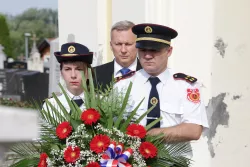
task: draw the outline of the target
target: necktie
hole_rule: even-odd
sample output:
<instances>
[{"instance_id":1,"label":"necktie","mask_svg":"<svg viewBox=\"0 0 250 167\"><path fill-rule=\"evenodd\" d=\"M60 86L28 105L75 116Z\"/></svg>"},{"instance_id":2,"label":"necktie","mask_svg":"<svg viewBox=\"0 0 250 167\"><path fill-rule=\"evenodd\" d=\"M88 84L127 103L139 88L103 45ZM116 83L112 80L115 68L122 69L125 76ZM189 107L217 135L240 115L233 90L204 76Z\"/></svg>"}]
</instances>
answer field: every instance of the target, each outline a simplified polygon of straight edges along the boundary
<instances>
[{"instance_id":1,"label":"necktie","mask_svg":"<svg viewBox=\"0 0 250 167\"><path fill-rule=\"evenodd\" d=\"M72 100L78 105L79 108L83 103L83 100L81 99L76 99Z\"/></svg>"},{"instance_id":2,"label":"necktie","mask_svg":"<svg viewBox=\"0 0 250 167\"><path fill-rule=\"evenodd\" d=\"M156 90L156 86L160 81L158 77L150 77L149 80L151 84L151 89L149 97L148 105L148 109L154 105L156 105L153 109L153 110L149 111L151 112L147 114L147 125L149 124L160 117L160 101L157 89ZM160 126L160 122L159 122L156 124L151 128L159 128Z\"/></svg>"},{"instance_id":3,"label":"necktie","mask_svg":"<svg viewBox=\"0 0 250 167\"><path fill-rule=\"evenodd\" d=\"M123 68L119 71L123 74L121 75L124 75L131 71L131 70L127 68Z\"/></svg>"},{"instance_id":4,"label":"necktie","mask_svg":"<svg viewBox=\"0 0 250 167\"><path fill-rule=\"evenodd\" d=\"M75 99L73 100L77 105L79 107L84 103L82 99ZM71 109L69 114L71 115L72 113Z\"/></svg>"}]
</instances>

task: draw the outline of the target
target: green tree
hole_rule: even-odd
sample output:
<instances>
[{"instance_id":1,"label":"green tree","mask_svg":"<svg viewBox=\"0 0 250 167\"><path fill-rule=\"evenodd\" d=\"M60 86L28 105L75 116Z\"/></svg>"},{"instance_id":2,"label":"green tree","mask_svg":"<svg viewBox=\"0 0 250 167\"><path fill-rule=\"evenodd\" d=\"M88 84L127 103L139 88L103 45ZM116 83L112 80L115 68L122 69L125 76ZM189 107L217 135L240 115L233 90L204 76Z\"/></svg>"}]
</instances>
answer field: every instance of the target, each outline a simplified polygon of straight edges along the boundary
<instances>
[{"instance_id":1,"label":"green tree","mask_svg":"<svg viewBox=\"0 0 250 167\"><path fill-rule=\"evenodd\" d=\"M24 55L25 51L25 42L24 33L35 33L38 39L37 44L39 44L45 38L54 38L58 36L57 34L58 30L57 21L57 10L47 9L41 9L31 8L16 16L8 16L8 22L10 29L10 35L12 42L13 50L13 54L15 58L21 55ZM29 52L31 51L32 43L29 39Z\"/></svg>"},{"instance_id":2,"label":"green tree","mask_svg":"<svg viewBox=\"0 0 250 167\"><path fill-rule=\"evenodd\" d=\"M10 36L9 29L7 24L6 19L4 15L0 15L0 43L4 48L4 50L3 50L5 54L9 57L12 57L12 49Z\"/></svg>"}]
</instances>

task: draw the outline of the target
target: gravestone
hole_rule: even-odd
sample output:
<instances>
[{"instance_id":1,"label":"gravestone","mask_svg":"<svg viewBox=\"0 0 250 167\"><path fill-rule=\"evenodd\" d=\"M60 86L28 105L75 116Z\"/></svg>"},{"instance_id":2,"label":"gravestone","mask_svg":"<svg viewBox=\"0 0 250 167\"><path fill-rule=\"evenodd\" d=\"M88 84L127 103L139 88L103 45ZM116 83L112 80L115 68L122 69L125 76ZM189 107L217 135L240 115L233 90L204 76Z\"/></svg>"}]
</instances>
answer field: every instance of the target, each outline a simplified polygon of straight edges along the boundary
<instances>
[{"instance_id":1,"label":"gravestone","mask_svg":"<svg viewBox=\"0 0 250 167\"><path fill-rule=\"evenodd\" d=\"M44 72L44 69L43 62L40 57L40 53L36 52L34 52L30 57L27 62L28 66L28 70L33 71L38 71L42 73Z\"/></svg>"},{"instance_id":2,"label":"gravestone","mask_svg":"<svg viewBox=\"0 0 250 167\"><path fill-rule=\"evenodd\" d=\"M4 64L4 68L7 69L24 69L22 70L27 69L27 63L25 62L17 61L11 62L5 61Z\"/></svg>"},{"instance_id":3,"label":"gravestone","mask_svg":"<svg viewBox=\"0 0 250 167\"><path fill-rule=\"evenodd\" d=\"M21 94L18 94L18 90L23 89L21 88L22 86L22 82L20 85L20 80L19 82L16 78L16 74L18 74L18 73L27 71L28 70L16 69L6 69L5 71L6 85L6 89L3 94L5 98L10 98L14 100L20 101L21 99Z\"/></svg>"},{"instance_id":4,"label":"gravestone","mask_svg":"<svg viewBox=\"0 0 250 167\"><path fill-rule=\"evenodd\" d=\"M32 101L34 100L40 103L41 102L46 98L48 98L49 82L49 74L45 73L40 73L36 72L36 74L33 70L33 73L29 72L22 75L22 79L24 87L23 88L23 95L21 98L22 101Z\"/></svg>"},{"instance_id":5,"label":"gravestone","mask_svg":"<svg viewBox=\"0 0 250 167\"><path fill-rule=\"evenodd\" d=\"M33 46L31 51L30 54L31 55L37 52L38 52L37 45L36 47L36 42L38 39L36 36L36 34L33 34L32 38L30 39L33 40Z\"/></svg>"},{"instance_id":6,"label":"gravestone","mask_svg":"<svg viewBox=\"0 0 250 167\"><path fill-rule=\"evenodd\" d=\"M27 62L28 66L28 70L33 71L38 71L42 73L44 72L44 67L43 62L41 58L41 56L36 46L36 41L37 39L35 35L33 35L33 46L31 51L30 56Z\"/></svg>"},{"instance_id":7,"label":"gravestone","mask_svg":"<svg viewBox=\"0 0 250 167\"><path fill-rule=\"evenodd\" d=\"M6 56L3 51L4 47L0 44L0 69L3 69L4 67L4 61L6 60Z\"/></svg>"},{"instance_id":8,"label":"gravestone","mask_svg":"<svg viewBox=\"0 0 250 167\"><path fill-rule=\"evenodd\" d=\"M45 73L41 73L37 71L33 71L14 69L6 69L5 72L5 79L6 83L4 83L5 87L3 87L4 92L3 95L4 98L11 98L12 100L21 101L29 101L36 100L40 102L41 101L48 97L49 74Z\"/></svg>"}]
</instances>

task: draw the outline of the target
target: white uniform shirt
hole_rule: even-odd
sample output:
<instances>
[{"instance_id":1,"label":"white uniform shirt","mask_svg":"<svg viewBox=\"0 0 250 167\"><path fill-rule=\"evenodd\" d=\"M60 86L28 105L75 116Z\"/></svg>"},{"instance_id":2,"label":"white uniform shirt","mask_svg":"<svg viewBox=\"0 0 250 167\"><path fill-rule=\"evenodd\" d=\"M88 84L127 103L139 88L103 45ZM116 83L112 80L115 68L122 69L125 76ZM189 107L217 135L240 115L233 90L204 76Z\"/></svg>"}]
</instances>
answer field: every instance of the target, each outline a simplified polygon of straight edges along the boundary
<instances>
[{"instance_id":1,"label":"white uniform shirt","mask_svg":"<svg viewBox=\"0 0 250 167\"><path fill-rule=\"evenodd\" d=\"M68 112L69 114L70 110L70 106L69 106L65 96L63 95L65 94L60 94L62 95L57 96L59 100L63 105ZM69 98L70 99L72 100L79 99L81 98L84 102L84 95L83 91L79 96L75 96L66 89L65 90ZM49 103L50 101L51 103L54 107L60 111L60 108L57 103L55 99L53 98L48 99ZM81 111L82 110L86 109L85 108L85 107L84 103L80 106ZM43 104L43 109L47 110L46 105L47 104Z\"/></svg>"},{"instance_id":2,"label":"white uniform shirt","mask_svg":"<svg viewBox=\"0 0 250 167\"><path fill-rule=\"evenodd\" d=\"M192 123L200 125L204 127L208 127L208 123L207 118L205 107L201 98L199 101L194 101L190 100L190 91L194 90L201 95L199 83L190 84L184 80L176 80L172 77L174 73L170 69L166 69L164 72L157 76L161 82L157 84L157 90L159 95L160 107L160 114L162 118L160 122L160 126L161 128L174 126L183 123ZM148 105L149 95L152 87L148 79L151 76L142 69L137 71L135 75L130 78L125 79L120 81L114 87L120 91L125 91L130 82L133 83L128 106L127 107L128 111L132 111L140 102L144 98L144 100L136 112L138 117L145 113L148 109ZM141 125L146 126L146 115L140 123ZM192 151L188 153L183 155L188 158L192 158Z\"/></svg>"},{"instance_id":3,"label":"white uniform shirt","mask_svg":"<svg viewBox=\"0 0 250 167\"><path fill-rule=\"evenodd\" d=\"M166 69L165 71L158 76L161 82L157 84L157 90L159 95L160 107L160 112L162 119L160 123L161 127L168 127L177 125L183 123L192 123L200 125L204 127L208 127L208 123L207 118L205 107L201 98L198 102L190 100L190 96L189 92L195 90L200 92L197 93L201 94L200 87L198 83L191 84L183 80L176 80L172 77L174 73L170 69ZM137 71L133 77L123 80L119 81L115 86L120 90L124 90L131 80L133 84L130 96L130 104L129 111L135 108L143 98L145 98L143 102L137 111L137 113L139 116L146 112L148 108L148 103L151 85L148 79L151 76L142 69L142 70ZM146 124L146 117L139 123L145 126Z\"/></svg>"},{"instance_id":4,"label":"white uniform shirt","mask_svg":"<svg viewBox=\"0 0 250 167\"><path fill-rule=\"evenodd\" d=\"M120 71L123 67L120 65L114 60L114 77L118 77L123 75L121 73ZM129 69L132 71L136 71L137 65L137 57L135 60L128 68Z\"/></svg>"}]
</instances>

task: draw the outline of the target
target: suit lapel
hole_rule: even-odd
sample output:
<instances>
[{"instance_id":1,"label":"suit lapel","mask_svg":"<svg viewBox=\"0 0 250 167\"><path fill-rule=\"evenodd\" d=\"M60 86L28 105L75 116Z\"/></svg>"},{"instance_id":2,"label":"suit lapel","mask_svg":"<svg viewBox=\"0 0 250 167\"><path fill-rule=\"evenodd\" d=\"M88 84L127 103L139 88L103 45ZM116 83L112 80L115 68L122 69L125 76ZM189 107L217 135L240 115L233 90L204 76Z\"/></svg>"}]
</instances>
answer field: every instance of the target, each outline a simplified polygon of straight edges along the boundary
<instances>
[{"instance_id":1,"label":"suit lapel","mask_svg":"<svg viewBox=\"0 0 250 167\"><path fill-rule=\"evenodd\" d=\"M139 59L137 59L137 63L136 70L137 71L141 69L142 69L142 67L140 63Z\"/></svg>"},{"instance_id":2,"label":"suit lapel","mask_svg":"<svg viewBox=\"0 0 250 167\"><path fill-rule=\"evenodd\" d=\"M102 71L106 74L102 76L104 77L103 80L104 81L106 82L103 84L110 84L110 83L115 75L114 72L114 59L112 62L108 63L108 64L105 69L105 71ZM138 59L137 58L137 62L136 71L137 71L141 69L142 69L141 65Z\"/></svg>"},{"instance_id":3,"label":"suit lapel","mask_svg":"<svg viewBox=\"0 0 250 167\"><path fill-rule=\"evenodd\" d=\"M107 71L107 75L104 76L106 76L106 80L107 82L105 83L109 84L112 80L114 78L112 78L114 75L114 60L108 65L106 71L107 69L106 73Z\"/></svg>"}]
</instances>

